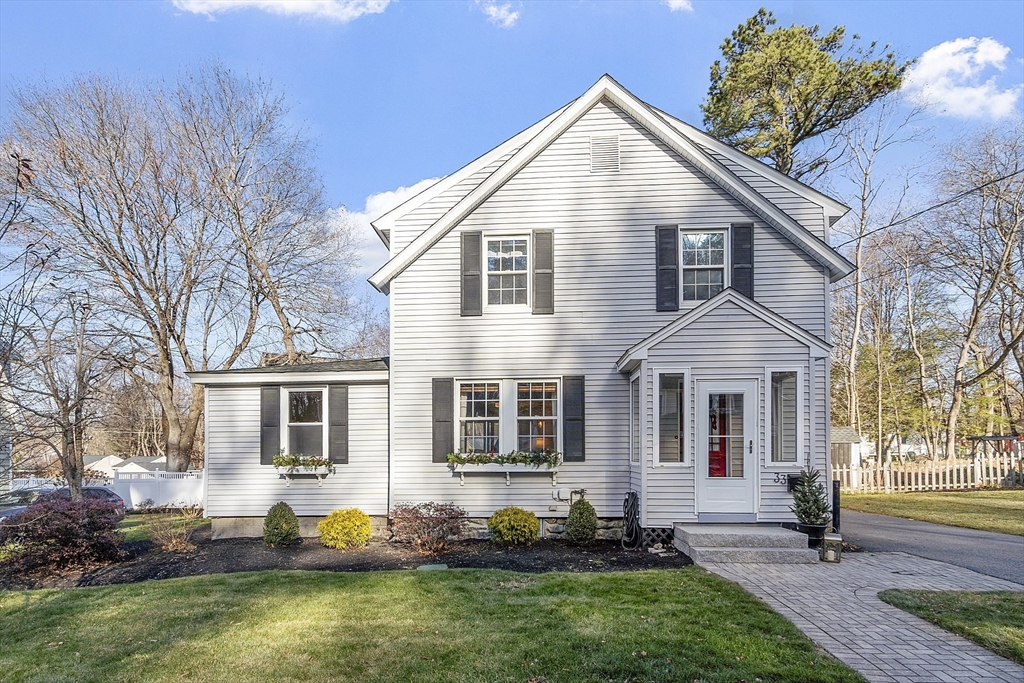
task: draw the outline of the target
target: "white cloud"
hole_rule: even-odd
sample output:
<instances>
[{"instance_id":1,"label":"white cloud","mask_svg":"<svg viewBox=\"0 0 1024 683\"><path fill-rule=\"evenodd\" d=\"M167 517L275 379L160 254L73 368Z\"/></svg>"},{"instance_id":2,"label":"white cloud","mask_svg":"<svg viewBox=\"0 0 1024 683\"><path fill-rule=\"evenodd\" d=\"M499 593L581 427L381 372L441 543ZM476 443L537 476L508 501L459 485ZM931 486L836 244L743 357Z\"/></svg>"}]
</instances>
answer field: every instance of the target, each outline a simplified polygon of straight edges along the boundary
<instances>
[{"instance_id":1,"label":"white cloud","mask_svg":"<svg viewBox=\"0 0 1024 683\"><path fill-rule=\"evenodd\" d=\"M947 41L927 50L907 75L903 89L911 100L921 105L933 107L948 115L969 118L1000 118L1013 114L1024 90L1024 85L1019 84L1003 89L999 87L997 74L982 80L984 74L993 70L1004 72L1010 48L991 38L969 37Z\"/></svg>"},{"instance_id":2,"label":"white cloud","mask_svg":"<svg viewBox=\"0 0 1024 683\"><path fill-rule=\"evenodd\" d=\"M477 0L477 4L481 10L487 17L488 21L503 28L510 28L514 27L520 15L519 10L513 10L510 2L499 4L494 0Z\"/></svg>"},{"instance_id":3,"label":"white cloud","mask_svg":"<svg viewBox=\"0 0 1024 683\"><path fill-rule=\"evenodd\" d=\"M366 198L362 211L350 211L344 207L333 210L333 218L340 224L346 224L352 228L354 240L358 254L357 275L364 277L371 275L387 261L389 256L388 250L383 244L370 224L371 222L438 181L440 178L429 178L407 187L400 187L395 190L373 194Z\"/></svg>"},{"instance_id":4,"label":"white cloud","mask_svg":"<svg viewBox=\"0 0 1024 683\"><path fill-rule=\"evenodd\" d=\"M210 16L219 13L242 9L258 9L269 13L290 16L306 16L346 23L368 14L378 14L383 12L392 0L172 0L175 7L188 12Z\"/></svg>"},{"instance_id":5,"label":"white cloud","mask_svg":"<svg viewBox=\"0 0 1024 683\"><path fill-rule=\"evenodd\" d=\"M662 0L663 4L668 7L671 11L676 12L681 11L690 12L694 12L691 0Z\"/></svg>"}]
</instances>

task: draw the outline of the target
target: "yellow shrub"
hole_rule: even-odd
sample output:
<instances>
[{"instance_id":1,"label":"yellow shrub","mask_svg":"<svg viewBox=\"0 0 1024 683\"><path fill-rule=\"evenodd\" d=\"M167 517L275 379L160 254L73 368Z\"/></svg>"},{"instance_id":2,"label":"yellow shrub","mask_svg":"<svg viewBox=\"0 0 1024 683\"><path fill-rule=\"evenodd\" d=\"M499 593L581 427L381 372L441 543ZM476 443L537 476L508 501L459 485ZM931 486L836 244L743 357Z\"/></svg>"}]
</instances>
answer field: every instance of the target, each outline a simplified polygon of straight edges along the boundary
<instances>
[{"instance_id":1,"label":"yellow shrub","mask_svg":"<svg viewBox=\"0 0 1024 683\"><path fill-rule=\"evenodd\" d=\"M497 543L509 545L530 545L539 538L540 521L534 513L514 506L510 506L497 511L489 518L487 523L492 540Z\"/></svg>"},{"instance_id":2,"label":"yellow shrub","mask_svg":"<svg viewBox=\"0 0 1024 683\"><path fill-rule=\"evenodd\" d=\"M324 546L343 550L365 546L371 537L372 529L369 516L357 508L346 508L333 511L323 520L319 522L318 527L321 542Z\"/></svg>"}]
</instances>

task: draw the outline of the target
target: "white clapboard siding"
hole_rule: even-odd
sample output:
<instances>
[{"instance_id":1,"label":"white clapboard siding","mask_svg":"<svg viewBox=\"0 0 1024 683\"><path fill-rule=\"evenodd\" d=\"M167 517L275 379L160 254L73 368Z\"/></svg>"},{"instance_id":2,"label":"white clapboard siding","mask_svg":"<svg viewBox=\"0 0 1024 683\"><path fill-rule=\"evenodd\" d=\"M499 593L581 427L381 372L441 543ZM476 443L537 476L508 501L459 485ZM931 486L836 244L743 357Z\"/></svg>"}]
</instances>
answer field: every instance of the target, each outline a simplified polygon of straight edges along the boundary
<instances>
[{"instance_id":1,"label":"white clapboard siding","mask_svg":"<svg viewBox=\"0 0 1024 683\"><path fill-rule=\"evenodd\" d=\"M349 387L349 463L335 465L336 472L325 477L321 486L312 478L294 479L289 487L273 467L260 465L260 387L208 387L208 434L205 469L208 482L206 515L213 517L262 517L272 505L280 501L286 501L299 516L321 516L341 507L357 507L374 516L387 513L388 443L388 387L383 384L356 384Z\"/></svg>"},{"instance_id":2,"label":"white clapboard siding","mask_svg":"<svg viewBox=\"0 0 1024 683\"><path fill-rule=\"evenodd\" d=\"M734 304L727 303L714 310L648 351L648 366L652 368L648 378L649 396L656 396L653 368L660 366L684 366L690 369L687 385L690 413L689 425L694 426L700 413L697 409L696 380L754 379L758 381L757 404L757 470L760 474L761 486L758 514L761 521L786 521L792 518L787 509L791 501L784 484L774 484L775 472L761 466L768 444L765 419L765 367L801 367L806 383L808 372L808 348ZM695 429L687 433L689 465L655 466L653 444L655 438L653 418L655 406L649 402L647 426L648 433L646 526L664 527L676 521L696 521L694 478L696 448ZM804 400L802 421L806 428L809 419L808 402ZM808 445L805 437L801 462L806 456ZM807 384L802 390L806 396Z\"/></svg>"},{"instance_id":3,"label":"white clapboard siding","mask_svg":"<svg viewBox=\"0 0 1024 683\"><path fill-rule=\"evenodd\" d=\"M464 487L446 465L431 463L431 377L453 377L465 379L540 378L582 374L586 376L586 462L563 464L558 477L558 488L586 488L600 516L620 516L622 499L631 484L628 450L628 378L615 370L615 362L624 351L686 312L655 312L654 225L673 224L696 228L727 228L732 222L755 222L755 299L813 333L822 334L825 327L825 274L796 248L618 109L602 103L596 106L392 282L392 501L454 501L474 516L487 515L503 505L519 505L545 515L566 514L565 505L553 514L550 478L542 475L513 475L508 487L502 475L467 475ZM483 316L460 317L460 230L482 230L487 234L524 234L536 227L554 230L555 315L531 315L529 311L485 307ZM591 135L620 135L620 172L591 174L588 142ZM395 233L405 230L405 243L444 211L439 204L429 213L425 206L396 222ZM736 328L737 337L751 330Z\"/></svg>"}]
</instances>

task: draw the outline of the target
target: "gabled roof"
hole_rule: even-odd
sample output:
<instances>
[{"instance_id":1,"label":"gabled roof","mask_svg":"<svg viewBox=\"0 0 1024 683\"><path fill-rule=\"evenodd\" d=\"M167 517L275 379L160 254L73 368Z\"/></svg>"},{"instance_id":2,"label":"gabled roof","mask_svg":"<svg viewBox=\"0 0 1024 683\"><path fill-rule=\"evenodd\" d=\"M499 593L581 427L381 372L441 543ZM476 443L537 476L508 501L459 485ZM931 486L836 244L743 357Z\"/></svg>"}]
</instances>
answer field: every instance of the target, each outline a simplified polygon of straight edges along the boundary
<instances>
[{"instance_id":1,"label":"gabled roof","mask_svg":"<svg viewBox=\"0 0 1024 683\"><path fill-rule=\"evenodd\" d=\"M828 269L832 281L840 279L854 271L854 265L768 200L719 161L710 155L680 129L672 125L658 112L637 98L606 74L581 97L521 134L523 141L516 151L493 172L369 278L369 282L380 291L388 293L390 282L499 189L596 104L606 100L623 110L641 125L766 222L793 241L813 259ZM420 205L435 194L447 180L439 182L417 197ZM391 222L411 208L412 204L408 202L386 216ZM537 129L536 135L526 140L526 133ZM512 140L519 142L520 135L505 144L512 148ZM456 176L466 177L462 169Z\"/></svg>"},{"instance_id":2,"label":"gabled roof","mask_svg":"<svg viewBox=\"0 0 1024 683\"><path fill-rule=\"evenodd\" d=\"M443 193L468 178L496 160L516 150L528 140L534 137L555 117L570 105L566 105L476 159L454 173L444 177L371 222L371 226L386 245L390 248L390 233L397 219L422 205L431 199Z\"/></svg>"},{"instance_id":3,"label":"gabled roof","mask_svg":"<svg viewBox=\"0 0 1024 683\"><path fill-rule=\"evenodd\" d=\"M841 426L831 425L831 443L848 443L846 444L861 443L863 440L862 435L855 429L851 426Z\"/></svg>"},{"instance_id":4,"label":"gabled roof","mask_svg":"<svg viewBox=\"0 0 1024 683\"><path fill-rule=\"evenodd\" d=\"M616 362L616 369L621 372L632 371L641 360L646 359L649 349L664 341L697 320L726 303L731 303L745 310L755 317L808 347L813 357L818 358L827 357L831 350L831 345L760 304L744 296L731 288L727 288L717 295L681 316L627 350Z\"/></svg>"}]
</instances>

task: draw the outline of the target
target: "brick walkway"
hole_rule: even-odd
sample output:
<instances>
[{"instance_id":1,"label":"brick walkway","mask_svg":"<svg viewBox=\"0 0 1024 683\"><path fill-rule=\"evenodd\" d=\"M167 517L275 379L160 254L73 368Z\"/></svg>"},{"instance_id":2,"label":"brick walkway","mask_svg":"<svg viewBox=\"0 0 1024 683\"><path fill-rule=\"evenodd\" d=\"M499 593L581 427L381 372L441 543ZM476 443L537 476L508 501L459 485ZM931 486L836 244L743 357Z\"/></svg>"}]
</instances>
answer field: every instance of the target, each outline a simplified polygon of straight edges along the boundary
<instances>
[{"instance_id":1,"label":"brick walkway","mask_svg":"<svg viewBox=\"0 0 1024 683\"><path fill-rule=\"evenodd\" d=\"M782 565L778 564L705 564L705 568L740 585L769 604L832 655L863 674L871 683L1024 683L1024 668L908 613L882 602L876 594L890 588L937 590L1024 590L1022 585L980 574L963 568L902 553L846 553L839 564Z\"/></svg>"}]
</instances>

